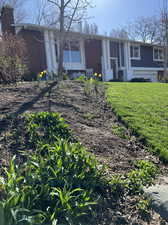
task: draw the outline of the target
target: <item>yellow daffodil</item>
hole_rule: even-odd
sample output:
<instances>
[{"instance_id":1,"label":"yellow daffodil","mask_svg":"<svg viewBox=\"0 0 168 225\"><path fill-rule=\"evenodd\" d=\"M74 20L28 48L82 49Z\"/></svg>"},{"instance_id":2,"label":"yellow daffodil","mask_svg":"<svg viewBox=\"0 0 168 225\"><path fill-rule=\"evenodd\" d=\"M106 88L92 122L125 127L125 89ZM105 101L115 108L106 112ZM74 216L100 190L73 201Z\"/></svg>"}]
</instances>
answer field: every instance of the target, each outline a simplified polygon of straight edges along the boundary
<instances>
[{"instance_id":1,"label":"yellow daffodil","mask_svg":"<svg viewBox=\"0 0 168 225\"><path fill-rule=\"evenodd\" d=\"M99 74L95 73L94 72L94 76L97 76Z\"/></svg>"},{"instance_id":2,"label":"yellow daffodil","mask_svg":"<svg viewBox=\"0 0 168 225\"><path fill-rule=\"evenodd\" d=\"M99 74L98 77L102 77L102 74Z\"/></svg>"}]
</instances>

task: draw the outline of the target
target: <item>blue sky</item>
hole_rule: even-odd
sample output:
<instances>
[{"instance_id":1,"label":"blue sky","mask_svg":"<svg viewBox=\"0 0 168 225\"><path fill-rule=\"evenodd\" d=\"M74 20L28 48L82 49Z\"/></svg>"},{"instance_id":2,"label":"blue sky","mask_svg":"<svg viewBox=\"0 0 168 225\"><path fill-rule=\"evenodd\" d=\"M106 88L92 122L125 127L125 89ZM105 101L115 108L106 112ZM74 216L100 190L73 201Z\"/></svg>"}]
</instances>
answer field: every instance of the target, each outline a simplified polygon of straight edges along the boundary
<instances>
[{"instance_id":1,"label":"blue sky","mask_svg":"<svg viewBox=\"0 0 168 225\"><path fill-rule=\"evenodd\" d=\"M93 23L94 22L98 25L100 34L105 34L105 32L109 33L113 28L117 28L126 25L130 22L134 21L137 17L146 16L159 15L160 10L162 7L163 0L92 0L95 6L94 8L88 10L88 13L91 18L89 19L89 23ZM29 12L34 12L33 7L35 3L35 0L30 0L28 8L29 8Z\"/></svg>"},{"instance_id":2,"label":"blue sky","mask_svg":"<svg viewBox=\"0 0 168 225\"><path fill-rule=\"evenodd\" d=\"M90 19L90 22L95 22L99 27L100 32L102 33L109 32L112 28L116 28L125 25L131 21L135 20L138 17L143 16L147 16L158 15L162 6L162 4L163 0L93 0L95 3L96 7L92 9L89 10L89 15L95 17L92 19Z\"/></svg>"}]
</instances>

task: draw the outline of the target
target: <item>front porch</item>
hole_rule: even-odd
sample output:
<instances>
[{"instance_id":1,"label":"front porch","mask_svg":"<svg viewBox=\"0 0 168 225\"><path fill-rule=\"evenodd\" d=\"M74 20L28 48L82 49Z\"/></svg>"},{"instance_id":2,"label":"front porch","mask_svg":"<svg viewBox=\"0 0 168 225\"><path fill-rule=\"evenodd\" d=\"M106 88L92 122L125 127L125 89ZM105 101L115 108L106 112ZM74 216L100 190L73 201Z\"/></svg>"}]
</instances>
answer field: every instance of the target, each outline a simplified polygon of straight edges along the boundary
<instances>
[{"instance_id":1,"label":"front porch","mask_svg":"<svg viewBox=\"0 0 168 225\"><path fill-rule=\"evenodd\" d=\"M112 41L109 39L100 39L93 37L89 37L89 38L85 35L81 35L81 36L73 34L73 36L70 35L64 47L64 70L69 73L73 76L73 70L74 74L87 73L92 70L92 73L101 73L103 81L118 80L122 81L126 80L125 61L125 56L124 43L120 41ZM59 51L59 37L58 32L51 31L49 30L45 30L44 33L45 49L46 53L47 69L50 72L57 74L58 67Z\"/></svg>"}]
</instances>

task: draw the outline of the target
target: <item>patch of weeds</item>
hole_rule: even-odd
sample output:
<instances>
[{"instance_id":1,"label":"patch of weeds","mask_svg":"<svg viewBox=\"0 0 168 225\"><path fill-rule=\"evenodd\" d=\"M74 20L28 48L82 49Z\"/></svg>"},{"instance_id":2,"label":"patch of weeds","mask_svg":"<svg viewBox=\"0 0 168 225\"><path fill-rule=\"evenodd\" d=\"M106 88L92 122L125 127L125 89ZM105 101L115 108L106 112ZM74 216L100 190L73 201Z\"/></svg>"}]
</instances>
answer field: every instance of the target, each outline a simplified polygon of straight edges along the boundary
<instances>
[{"instance_id":1,"label":"patch of weeds","mask_svg":"<svg viewBox=\"0 0 168 225\"><path fill-rule=\"evenodd\" d=\"M116 123L112 125L112 133L117 136L124 139L129 139L129 136L126 128L123 126Z\"/></svg>"},{"instance_id":2,"label":"patch of weeds","mask_svg":"<svg viewBox=\"0 0 168 225\"><path fill-rule=\"evenodd\" d=\"M114 191L118 192L118 190L123 193L127 193L128 195L132 195L136 194L143 193L143 187L152 185L155 178L159 172L158 173L158 168L151 162L143 160L139 160L135 162L135 167L137 168L124 175L114 176L110 181L111 186Z\"/></svg>"},{"instance_id":3,"label":"patch of weeds","mask_svg":"<svg viewBox=\"0 0 168 225\"><path fill-rule=\"evenodd\" d=\"M82 116L86 119L91 120L95 118L97 116L95 114L91 113L86 113Z\"/></svg>"},{"instance_id":4,"label":"patch of weeds","mask_svg":"<svg viewBox=\"0 0 168 225\"><path fill-rule=\"evenodd\" d=\"M127 185L129 193L136 193L143 192L143 187L145 186L149 187L148 186L152 185L155 178L159 172L157 167L151 162L144 160L139 160L135 162L135 165L136 169L130 172L126 175L127 181L128 179Z\"/></svg>"},{"instance_id":5,"label":"patch of weeds","mask_svg":"<svg viewBox=\"0 0 168 225\"><path fill-rule=\"evenodd\" d=\"M88 78L84 75L82 75L74 80L79 81L83 81L83 82L87 80Z\"/></svg>"},{"instance_id":6,"label":"patch of weeds","mask_svg":"<svg viewBox=\"0 0 168 225\"><path fill-rule=\"evenodd\" d=\"M38 144L37 143L39 142L51 144L57 141L57 138L60 138L72 140L73 138L68 126L65 122L63 118L57 113L41 112L40 113L30 114L25 114L26 120L26 128L28 132L30 138L30 142Z\"/></svg>"},{"instance_id":7,"label":"patch of weeds","mask_svg":"<svg viewBox=\"0 0 168 225\"><path fill-rule=\"evenodd\" d=\"M142 219L143 218L144 220L148 220L150 217L151 203L151 199L145 196L143 196L142 200L141 198L137 205L137 208Z\"/></svg>"},{"instance_id":8,"label":"patch of weeds","mask_svg":"<svg viewBox=\"0 0 168 225\"><path fill-rule=\"evenodd\" d=\"M64 73L63 76L63 80L69 80L69 76L68 75Z\"/></svg>"},{"instance_id":9,"label":"patch of weeds","mask_svg":"<svg viewBox=\"0 0 168 225\"><path fill-rule=\"evenodd\" d=\"M60 81L57 86L58 89L62 89L65 90L69 88L69 86L67 82L65 81Z\"/></svg>"},{"instance_id":10,"label":"patch of weeds","mask_svg":"<svg viewBox=\"0 0 168 225\"><path fill-rule=\"evenodd\" d=\"M99 84L100 82L98 80L91 78L85 81L84 92L86 96L91 96L89 97L99 94Z\"/></svg>"}]
</instances>

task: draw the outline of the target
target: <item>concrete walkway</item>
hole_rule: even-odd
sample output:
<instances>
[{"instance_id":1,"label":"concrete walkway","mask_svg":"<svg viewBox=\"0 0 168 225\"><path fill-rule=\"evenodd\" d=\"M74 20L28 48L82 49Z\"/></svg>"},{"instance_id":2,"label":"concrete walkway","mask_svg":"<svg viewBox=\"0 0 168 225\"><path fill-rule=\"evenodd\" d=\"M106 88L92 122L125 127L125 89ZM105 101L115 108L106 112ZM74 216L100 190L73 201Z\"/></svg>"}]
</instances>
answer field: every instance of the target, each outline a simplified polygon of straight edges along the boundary
<instances>
[{"instance_id":1,"label":"concrete walkway","mask_svg":"<svg viewBox=\"0 0 168 225\"><path fill-rule=\"evenodd\" d=\"M155 211L160 214L160 216L168 222L168 179L166 176L164 179L164 184L158 184L144 189L145 193L150 197L151 197L152 201L152 206Z\"/></svg>"}]
</instances>

